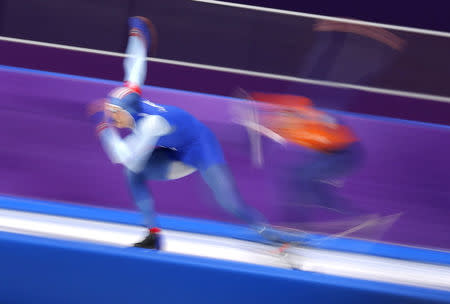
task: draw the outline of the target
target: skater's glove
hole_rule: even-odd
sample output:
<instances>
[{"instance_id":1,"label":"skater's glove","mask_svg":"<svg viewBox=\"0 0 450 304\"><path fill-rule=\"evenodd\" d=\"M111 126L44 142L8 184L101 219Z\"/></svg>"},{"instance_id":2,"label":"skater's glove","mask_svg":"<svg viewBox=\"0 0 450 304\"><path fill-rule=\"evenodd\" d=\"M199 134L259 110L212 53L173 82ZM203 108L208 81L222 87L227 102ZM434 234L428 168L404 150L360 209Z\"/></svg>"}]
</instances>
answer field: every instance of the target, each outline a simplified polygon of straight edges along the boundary
<instances>
[{"instance_id":1,"label":"skater's glove","mask_svg":"<svg viewBox=\"0 0 450 304\"><path fill-rule=\"evenodd\" d=\"M91 121L98 125L99 124L105 121L105 113L104 111L106 99L100 99L90 103L87 107L87 114Z\"/></svg>"}]
</instances>

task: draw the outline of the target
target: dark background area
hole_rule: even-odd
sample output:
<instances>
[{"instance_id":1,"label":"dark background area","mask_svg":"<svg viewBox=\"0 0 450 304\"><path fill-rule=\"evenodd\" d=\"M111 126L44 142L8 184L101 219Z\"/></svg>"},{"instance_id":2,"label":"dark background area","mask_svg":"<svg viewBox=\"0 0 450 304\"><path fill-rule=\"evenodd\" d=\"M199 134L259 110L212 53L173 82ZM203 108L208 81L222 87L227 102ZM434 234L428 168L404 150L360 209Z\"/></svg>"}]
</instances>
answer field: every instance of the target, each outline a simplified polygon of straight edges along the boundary
<instances>
[{"instance_id":1,"label":"dark background area","mask_svg":"<svg viewBox=\"0 0 450 304\"><path fill-rule=\"evenodd\" d=\"M7 0L2 3L0 19L0 35L5 36L98 49L124 53L126 43L127 17L134 15L141 15L151 18L158 30L159 41L155 57L285 75L344 82L346 78L318 77L300 73L318 38L313 31L314 19L253 11L183 0L148 1L140 0L93 0L67 1L45 0ZM450 51L450 39L404 32L394 32L407 42L407 48L395 55L378 75L365 82L347 81L358 84L437 95L449 96L450 62L447 55ZM300 2L294 6L287 1L255 1L250 4L279 8L326 15L348 17L371 21L439 30L448 30L450 21L447 10L433 2L399 5L386 0L359 3L322 1ZM373 46L360 39L352 42L355 54L361 61L370 62L373 57L368 51Z\"/></svg>"},{"instance_id":2,"label":"dark background area","mask_svg":"<svg viewBox=\"0 0 450 304\"><path fill-rule=\"evenodd\" d=\"M373 22L442 31L450 31L450 22L449 5L448 1L439 0L425 1L393 1L389 0L367 1L343 0L334 1L330 0L300 1L278 0L221 0L224 2L228 2L267 7L285 10L297 11L306 13L359 19Z\"/></svg>"}]
</instances>

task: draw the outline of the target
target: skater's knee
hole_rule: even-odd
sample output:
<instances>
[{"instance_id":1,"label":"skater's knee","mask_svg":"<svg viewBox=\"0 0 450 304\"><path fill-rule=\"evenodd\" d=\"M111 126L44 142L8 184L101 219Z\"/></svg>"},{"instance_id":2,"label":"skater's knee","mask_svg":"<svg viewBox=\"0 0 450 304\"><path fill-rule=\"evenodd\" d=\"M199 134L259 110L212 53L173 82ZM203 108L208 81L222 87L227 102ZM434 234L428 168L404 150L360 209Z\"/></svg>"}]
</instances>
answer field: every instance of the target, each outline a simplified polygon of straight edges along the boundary
<instances>
[{"instance_id":1,"label":"skater's knee","mask_svg":"<svg viewBox=\"0 0 450 304\"><path fill-rule=\"evenodd\" d=\"M127 179L130 183L135 183L142 182L144 178L142 173L136 173L132 171L125 167L124 169L124 173Z\"/></svg>"}]
</instances>

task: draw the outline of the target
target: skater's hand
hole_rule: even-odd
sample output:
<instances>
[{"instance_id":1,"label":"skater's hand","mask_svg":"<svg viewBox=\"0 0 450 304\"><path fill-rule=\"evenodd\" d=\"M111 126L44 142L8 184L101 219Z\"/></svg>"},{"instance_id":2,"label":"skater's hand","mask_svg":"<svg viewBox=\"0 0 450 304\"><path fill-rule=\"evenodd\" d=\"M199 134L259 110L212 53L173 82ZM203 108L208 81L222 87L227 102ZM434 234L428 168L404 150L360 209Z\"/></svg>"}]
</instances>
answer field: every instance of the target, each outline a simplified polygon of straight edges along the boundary
<instances>
[{"instance_id":1,"label":"skater's hand","mask_svg":"<svg viewBox=\"0 0 450 304\"><path fill-rule=\"evenodd\" d=\"M108 101L105 99L101 99L91 102L87 107L87 114L93 122L97 124L103 122L105 119L105 103Z\"/></svg>"}]
</instances>

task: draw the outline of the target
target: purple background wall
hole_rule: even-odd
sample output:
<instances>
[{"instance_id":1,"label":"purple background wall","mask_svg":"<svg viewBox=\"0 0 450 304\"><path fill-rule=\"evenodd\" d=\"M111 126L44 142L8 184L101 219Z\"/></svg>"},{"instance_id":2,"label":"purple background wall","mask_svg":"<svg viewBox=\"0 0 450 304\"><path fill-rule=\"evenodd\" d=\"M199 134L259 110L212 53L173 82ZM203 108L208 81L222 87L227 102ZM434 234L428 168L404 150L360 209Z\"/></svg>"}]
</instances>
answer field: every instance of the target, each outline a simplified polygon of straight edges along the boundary
<instances>
[{"instance_id":1,"label":"purple background wall","mask_svg":"<svg viewBox=\"0 0 450 304\"><path fill-rule=\"evenodd\" d=\"M157 57L190 61L287 74L297 74L299 64L313 44L312 20L300 21L285 17L241 14L233 10L183 0L163 1L87 1L65 2L33 0L29 1L7 1L0 3L0 35L122 52L126 42L126 16L141 14L152 18L161 32ZM120 168L112 166L105 157L84 114L85 104L95 98L103 97L115 83L29 74L1 69L0 116L5 126L0 132L4 143L0 153L0 193L121 208L134 209L126 190ZM404 213L387 232L366 231L357 236L413 245L450 249L450 234L448 208L450 202L449 132L448 127L344 114L343 118L360 136L367 154L364 167L348 180L340 192L365 211L385 214ZM217 133L245 198L260 209L276 224L315 220L333 215L288 207L280 199L281 170L298 155L309 156L305 151L285 150L265 140L266 166L262 171L250 166L248 139L243 129L229 124L226 110L231 99L148 87L145 93L161 102L179 105L187 109L204 121ZM408 42L408 47L386 71L368 84L437 94L448 95L449 63L447 55L450 45L447 39L401 34ZM294 90L313 99L317 105L325 108L444 124L450 124L450 105L445 103L336 89L300 84ZM0 41L0 64L114 80L122 79L122 59L118 58L9 43ZM162 64L151 62L147 82L156 86L228 96L236 87L284 93L293 83ZM440 17L440 9L430 12L431 6L419 9L417 4L409 4L410 11L406 14L391 5L389 10L380 2L345 9L344 5L321 6L317 1L302 7L287 7L284 2L276 1L281 8L290 9L442 30L448 30ZM234 221L215 206L198 177L196 175L171 183L154 183L158 212ZM302 40L291 39L292 33L302 33ZM267 32L274 39L277 43L267 43ZM274 2L264 3L254 0L256 4L272 6ZM183 200L173 193L183 193ZM375 4L383 13L376 13Z\"/></svg>"},{"instance_id":2,"label":"purple background wall","mask_svg":"<svg viewBox=\"0 0 450 304\"><path fill-rule=\"evenodd\" d=\"M94 134L93 126L87 121L84 113L86 104L94 99L102 97L118 83L105 81L80 79L53 75L14 71L2 67L0 93L2 97L0 115L3 125L1 136L3 143L0 153L0 192L6 194L119 208L134 209L126 188L120 167L111 165L102 151ZM362 233L361 237L373 238L391 242L446 249L450 249L448 208L450 201L450 164L447 158L450 151L450 129L446 127L347 115L342 118L352 127L360 138L367 153L364 166L350 178L340 192L354 204L371 213L389 214L404 212L399 220L383 234ZM244 130L229 123L228 110L233 100L217 96L170 90L146 86L143 93L158 102L181 106L195 115L210 126L218 135L244 198L251 204L258 207L274 224L290 221L316 220L328 215L318 212L288 209L280 199L279 184L280 169L289 164L297 157L307 157L309 153L291 148L286 150L265 140L266 165L264 169L255 169L250 166L248 139ZM233 221L214 204L212 198L196 174L171 183L152 183L158 211L164 213Z\"/></svg>"},{"instance_id":3,"label":"purple background wall","mask_svg":"<svg viewBox=\"0 0 450 304\"><path fill-rule=\"evenodd\" d=\"M442 124L450 124L450 104L441 102L384 95L352 90L331 88L306 84L296 84L296 91L312 99L317 106L351 112L360 113ZM91 77L120 81L123 77L122 58L43 47L0 41L0 53L5 56L0 56L0 64ZM147 84L163 87L229 96L238 86L251 91L263 91L282 92L293 86L291 82L200 69L150 62L148 68Z\"/></svg>"}]
</instances>

